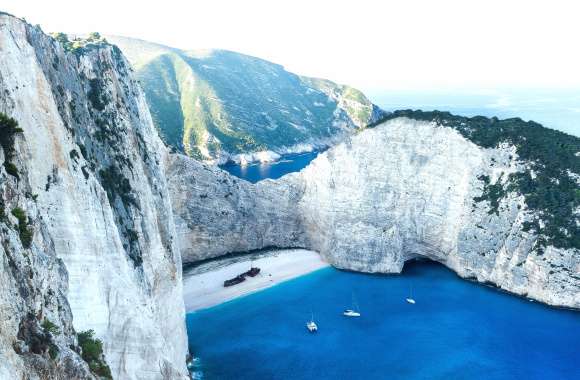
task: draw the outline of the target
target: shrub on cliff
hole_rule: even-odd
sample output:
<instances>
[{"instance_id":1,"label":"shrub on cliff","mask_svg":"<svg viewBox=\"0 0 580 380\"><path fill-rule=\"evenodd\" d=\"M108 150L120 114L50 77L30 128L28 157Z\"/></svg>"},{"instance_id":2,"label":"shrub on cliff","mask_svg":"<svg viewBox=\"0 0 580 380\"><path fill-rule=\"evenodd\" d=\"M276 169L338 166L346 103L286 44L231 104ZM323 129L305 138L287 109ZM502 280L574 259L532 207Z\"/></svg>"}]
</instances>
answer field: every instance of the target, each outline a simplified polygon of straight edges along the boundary
<instances>
[{"instance_id":1,"label":"shrub on cliff","mask_svg":"<svg viewBox=\"0 0 580 380\"><path fill-rule=\"evenodd\" d=\"M59 32L57 33L55 33L51 34L52 37L64 46L67 46L70 42L67 35L65 33Z\"/></svg>"},{"instance_id":2,"label":"shrub on cliff","mask_svg":"<svg viewBox=\"0 0 580 380\"><path fill-rule=\"evenodd\" d=\"M24 210L18 207L17 207L12 210L12 215L18 219L18 227L20 239L22 244L24 248L30 248L33 236L33 232L31 228L29 228L29 223L28 218Z\"/></svg>"},{"instance_id":3,"label":"shrub on cliff","mask_svg":"<svg viewBox=\"0 0 580 380\"><path fill-rule=\"evenodd\" d=\"M60 330L57 325L56 325L49 320L50 319L45 318L41 325L45 332L48 332L52 334L53 335L58 335L60 332Z\"/></svg>"},{"instance_id":4,"label":"shrub on cliff","mask_svg":"<svg viewBox=\"0 0 580 380\"><path fill-rule=\"evenodd\" d=\"M95 32L89 34L87 38L84 39L80 38L75 38L71 41L65 33L60 32L56 33L52 33L51 35L54 39L60 43L67 52L71 52L77 56L79 56L90 50L101 47L102 46L107 45L106 39L102 37L99 33Z\"/></svg>"},{"instance_id":5,"label":"shrub on cliff","mask_svg":"<svg viewBox=\"0 0 580 380\"><path fill-rule=\"evenodd\" d=\"M0 112L0 144L4 152L5 159L4 164L7 173L18 178L18 171L15 165L10 161L14 158L15 150L14 146L15 140L15 135L24 131L20 128L19 128L16 120Z\"/></svg>"},{"instance_id":6,"label":"shrub on cliff","mask_svg":"<svg viewBox=\"0 0 580 380\"><path fill-rule=\"evenodd\" d=\"M107 379L112 379L111 371L104 358L102 341L94 337L94 330L88 330L83 332L78 333L78 343L81 348L81 355L84 361L88 363L90 370L97 375Z\"/></svg>"}]
</instances>

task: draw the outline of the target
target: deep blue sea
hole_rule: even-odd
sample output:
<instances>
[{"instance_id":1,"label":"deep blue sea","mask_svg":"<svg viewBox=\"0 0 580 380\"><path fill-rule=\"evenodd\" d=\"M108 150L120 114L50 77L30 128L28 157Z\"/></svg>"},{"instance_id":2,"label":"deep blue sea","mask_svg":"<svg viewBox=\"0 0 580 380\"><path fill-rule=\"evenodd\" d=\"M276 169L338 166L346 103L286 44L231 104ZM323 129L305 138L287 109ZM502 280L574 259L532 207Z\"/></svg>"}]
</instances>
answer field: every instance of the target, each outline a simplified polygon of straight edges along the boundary
<instances>
[{"instance_id":1,"label":"deep blue sea","mask_svg":"<svg viewBox=\"0 0 580 380\"><path fill-rule=\"evenodd\" d=\"M372 275L340 271L328 268L257 293L212 308L189 314L187 320L190 350L198 360L196 370L202 371L204 379L486 379L580 379L580 312L555 309L501 292L495 289L463 280L441 265L427 262L414 262L406 265L402 275ZM363 316L357 320L343 317L342 310L350 306L354 292ZM311 334L304 328L312 310L319 327L318 334ZM411 286L417 303L413 306L405 302Z\"/></svg>"},{"instance_id":2,"label":"deep blue sea","mask_svg":"<svg viewBox=\"0 0 580 380\"><path fill-rule=\"evenodd\" d=\"M258 163L242 166L230 163L220 167L233 175L248 181L254 183L266 178L275 179L279 178L284 175L293 172L298 172L309 164L317 156L319 152L315 151L305 153L284 155L279 161L268 163Z\"/></svg>"}]
</instances>

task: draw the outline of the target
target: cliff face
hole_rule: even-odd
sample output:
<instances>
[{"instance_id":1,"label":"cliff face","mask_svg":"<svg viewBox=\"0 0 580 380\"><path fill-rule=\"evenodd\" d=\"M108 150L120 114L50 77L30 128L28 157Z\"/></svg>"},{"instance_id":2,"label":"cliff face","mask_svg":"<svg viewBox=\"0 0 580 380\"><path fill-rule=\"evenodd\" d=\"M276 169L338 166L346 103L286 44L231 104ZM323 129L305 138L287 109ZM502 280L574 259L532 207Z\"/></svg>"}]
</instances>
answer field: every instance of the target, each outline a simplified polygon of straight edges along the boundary
<instances>
[{"instance_id":1,"label":"cliff face","mask_svg":"<svg viewBox=\"0 0 580 380\"><path fill-rule=\"evenodd\" d=\"M107 36L108 40L118 45L134 66L147 97L155 123L167 143L192 157L205 160L257 161L277 158L278 154L311 150L315 147L328 146L342 137L375 121L383 112L369 101L361 92L351 87L337 84L327 80L302 77L287 71L280 65L257 58L234 52L221 50L181 50L130 38Z\"/></svg>"},{"instance_id":2,"label":"cliff face","mask_svg":"<svg viewBox=\"0 0 580 380\"><path fill-rule=\"evenodd\" d=\"M174 217L183 264L190 264L200 260L216 257L232 252L241 252L268 247L301 247L307 245L307 236L296 206L302 199L301 189L292 183L284 182L284 186L274 181L264 181L255 186L211 165L197 161L183 155L171 155L167 166L170 191L174 210Z\"/></svg>"},{"instance_id":3,"label":"cliff face","mask_svg":"<svg viewBox=\"0 0 580 380\"><path fill-rule=\"evenodd\" d=\"M493 284L508 291L554 305L580 308L580 251L575 248L540 247L539 234L525 226L538 215L527 206L525 197L515 191L509 192L495 203L482 199L487 186L501 184L513 173L528 170L527 163L519 158L515 147L507 143L491 148L482 148L464 137L454 129L430 122L396 118L371 129L367 129L321 154L306 169L275 181L267 180L254 185L230 177L214 168L209 187L207 176L181 180L174 175L187 159L176 159L170 167L170 185L172 194L188 194L173 202L184 263L237 250L257 249L264 246L303 247L317 251L334 266L358 271L392 273L400 272L406 260L424 257L443 263L463 277Z\"/></svg>"},{"instance_id":4,"label":"cliff face","mask_svg":"<svg viewBox=\"0 0 580 380\"><path fill-rule=\"evenodd\" d=\"M63 357L71 357L86 376L91 376L85 363L67 346L76 344L75 332L92 329L103 342L105 358L114 378L151 379L185 377L186 338L181 285L181 263L179 251L174 241L175 231L163 165L165 149L156 133L141 90L131 75L129 65L117 48L102 42L88 43L70 53L39 29L13 17L0 14L0 111L15 119L22 131L15 135L11 164L2 169L2 193L6 211L17 206L25 213L34 232L30 248L21 247L14 235L14 220L3 221L2 230L8 245L4 245L2 275L8 277L1 290L2 321L6 320L9 328L0 330L0 353L10 359L0 361L0 373L16 373L43 354L20 354L32 350L30 341L17 332L17 326L30 325L29 330L36 330L45 316L58 326L59 332L53 334L62 349L55 359L44 357L45 362L58 367L52 378L74 378L73 373L62 368ZM43 376L42 367L33 364L27 369L31 376Z\"/></svg>"}]
</instances>

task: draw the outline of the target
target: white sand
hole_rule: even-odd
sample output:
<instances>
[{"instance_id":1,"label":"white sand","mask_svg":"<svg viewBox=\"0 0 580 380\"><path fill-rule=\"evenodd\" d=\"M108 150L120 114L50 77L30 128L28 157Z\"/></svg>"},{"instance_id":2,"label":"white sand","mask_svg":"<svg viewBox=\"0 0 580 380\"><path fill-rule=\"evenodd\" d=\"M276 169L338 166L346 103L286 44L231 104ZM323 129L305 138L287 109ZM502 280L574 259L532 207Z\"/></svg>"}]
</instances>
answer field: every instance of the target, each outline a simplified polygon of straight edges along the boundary
<instances>
[{"instance_id":1,"label":"white sand","mask_svg":"<svg viewBox=\"0 0 580 380\"><path fill-rule=\"evenodd\" d=\"M185 272L183 276L183 288L186 311L190 312L213 306L269 287L328 266L316 252L298 249L281 250L262 252L248 256L232 258L210 262ZM246 277L246 281L229 287L224 287L223 282L249 270L253 260L253 266L261 268L261 272L255 277Z\"/></svg>"}]
</instances>

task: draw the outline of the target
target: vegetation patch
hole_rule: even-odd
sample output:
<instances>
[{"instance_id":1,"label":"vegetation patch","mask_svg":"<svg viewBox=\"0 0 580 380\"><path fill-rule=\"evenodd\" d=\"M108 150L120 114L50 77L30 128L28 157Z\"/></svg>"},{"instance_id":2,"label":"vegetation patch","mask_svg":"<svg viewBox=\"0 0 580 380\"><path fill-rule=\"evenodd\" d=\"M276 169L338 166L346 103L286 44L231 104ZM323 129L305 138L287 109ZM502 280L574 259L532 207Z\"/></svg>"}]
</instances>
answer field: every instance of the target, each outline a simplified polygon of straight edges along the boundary
<instances>
[{"instance_id":1,"label":"vegetation patch","mask_svg":"<svg viewBox=\"0 0 580 380\"><path fill-rule=\"evenodd\" d=\"M73 53L76 56L80 56L90 51L109 45L105 38L102 37L99 33L95 32L89 34L87 38L75 38L70 40L67 34L60 32L56 33L52 33L51 36L62 45L65 51Z\"/></svg>"},{"instance_id":2,"label":"vegetation patch","mask_svg":"<svg viewBox=\"0 0 580 380\"><path fill-rule=\"evenodd\" d=\"M61 332L60 331L59 327L50 321L49 319L45 318L42 323L41 325L45 332L48 332L52 334L53 335L57 335Z\"/></svg>"},{"instance_id":3,"label":"vegetation patch","mask_svg":"<svg viewBox=\"0 0 580 380\"><path fill-rule=\"evenodd\" d=\"M326 139L338 132L335 121L364 126L373 115L374 106L360 91L325 80L297 76L284 70L281 66L235 53L218 51L203 56L196 53L150 46L161 53L152 58L143 56L135 60L138 77L146 95L154 122L165 142L192 157L200 159L214 158L223 151L233 154L279 149L297 144ZM244 66L246 75L235 75L236 68Z\"/></svg>"},{"instance_id":4,"label":"vegetation patch","mask_svg":"<svg viewBox=\"0 0 580 380\"><path fill-rule=\"evenodd\" d=\"M60 351L59 347L53 342L52 336L60 334L60 329L56 325L46 318L42 322L41 326L43 329L45 338L47 342L48 346L48 352L51 359L54 360L57 358Z\"/></svg>"},{"instance_id":5,"label":"vegetation patch","mask_svg":"<svg viewBox=\"0 0 580 380\"><path fill-rule=\"evenodd\" d=\"M499 202L508 192L516 192L524 196L529 209L535 212L543 222L543 228L538 219L524 224L524 230L532 230L539 234L538 246L551 245L558 248L571 248L580 249L580 217L575 213L580 207L580 190L577 182L570 173L580 174L580 138L547 128L533 121L526 122L519 118L501 119L478 116L470 118L453 115L448 112L434 111L430 112L407 110L393 112L369 127L375 126L393 118L406 117L417 120L431 121L441 125L453 128L466 138L483 148L496 148L500 144L506 142L516 147L518 156L527 166L529 170L510 174L504 185L485 183L483 194L474 201L489 201L492 213L498 211Z\"/></svg>"},{"instance_id":6,"label":"vegetation patch","mask_svg":"<svg viewBox=\"0 0 580 380\"><path fill-rule=\"evenodd\" d=\"M111 371L105 360L103 353L103 346L102 341L94 337L94 330L87 330L89 331L80 332L77 336L79 345L81 349L81 355L84 361L88 364L91 371L98 376L108 379L112 379Z\"/></svg>"},{"instance_id":7,"label":"vegetation patch","mask_svg":"<svg viewBox=\"0 0 580 380\"><path fill-rule=\"evenodd\" d=\"M482 195L474 198L474 202L488 201L490 205L490 210L487 212L490 214L494 214L499 215L499 206L500 202L508 192L504 187L501 182L501 176L495 184L491 184L488 176L481 176L477 178L484 182L484 186Z\"/></svg>"},{"instance_id":8,"label":"vegetation patch","mask_svg":"<svg viewBox=\"0 0 580 380\"><path fill-rule=\"evenodd\" d=\"M33 231L31 227L30 229L28 218L24 210L18 207L12 209L12 214L17 218L18 222L18 229L21 242L24 248L30 248L32 241L33 235Z\"/></svg>"},{"instance_id":9,"label":"vegetation patch","mask_svg":"<svg viewBox=\"0 0 580 380\"><path fill-rule=\"evenodd\" d=\"M101 183L107 194L110 203L113 207L116 198L118 197L122 200L123 204L127 207L131 205L138 206L135 198L132 192L132 188L129 181L116 166L112 165L107 168L99 171L99 174L101 178Z\"/></svg>"},{"instance_id":10,"label":"vegetation patch","mask_svg":"<svg viewBox=\"0 0 580 380\"><path fill-rule=\"evenodd\" d=\"M15 150L14 146L15 142L15 137L18 133L22 133L23 131L18 125L17 121L3 113L0 112L0 144L4 152L5 159L3 164L7 173L19 179L18 171L15 165L11 162L15 154Z\"/></svg>"},{"instance_id":11,"label":"vegetation patch","mask_svg":"<svg viewBox=\"0 0 580 380\"><path fill-rule=\"evenodd\" d=\"M48 352L51 359L54 360L57 358L60 351L59 347L55 344L51 342L49 345Z\"/></svg>"},{"instance_id":12,"label":"vegetation patch","mask_svg":"<svg viewBox=\"0 0 580 380\"><path fill-rule=\"evenodd\" d=\"M13 176L19 180L20 179L18 170L16 166L11 162L5 161L4 164L3 164L6 171L9 175Z\"/></svg>"},{"instance_id":13,"label":"vegetation patch","mask_svg":"<svg viewBox=\"0 0 580 380\"><path fill-rule=\"evenodd\" d=\"M89 86L90 86L89 90L87 94L88 98L92 105L96 110L102 111L106 108L104 107L110 102L106 94L103 89L104 87L102 82L99 78L94 78L89 81Z\"/></svg>"}]
</instances>

